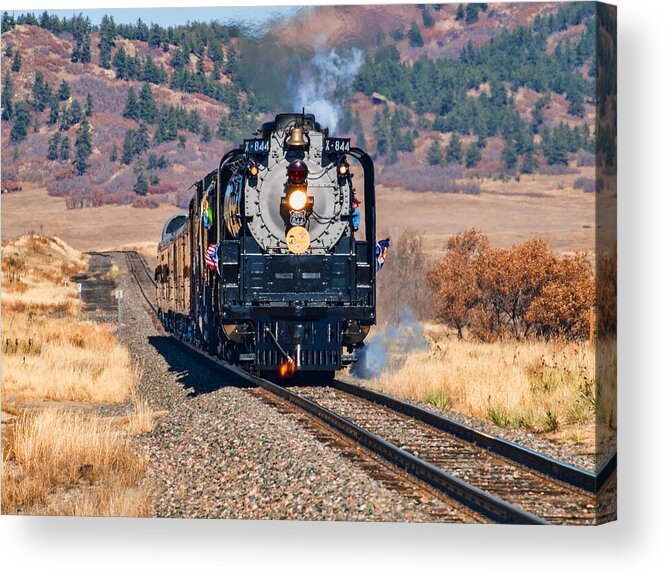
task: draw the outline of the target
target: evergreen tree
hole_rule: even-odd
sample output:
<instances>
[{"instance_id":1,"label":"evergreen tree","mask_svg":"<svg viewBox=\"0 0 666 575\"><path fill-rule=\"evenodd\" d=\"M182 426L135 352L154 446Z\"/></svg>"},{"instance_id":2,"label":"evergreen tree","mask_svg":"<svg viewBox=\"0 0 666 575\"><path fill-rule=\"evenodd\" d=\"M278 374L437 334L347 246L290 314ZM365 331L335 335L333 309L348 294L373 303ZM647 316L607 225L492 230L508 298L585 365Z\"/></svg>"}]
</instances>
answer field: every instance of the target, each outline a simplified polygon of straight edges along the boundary
<instances>
[{"instance_id":1,"label":"evergreen tree","mask_svg":"<svg viewBox=\"0 0 666 575\"><path fill-rule=\"evenodd\" d=\"M505 170L508 172L513 172L516 167L518 157L515 142L512 140L507 140L504 148L502 154L502 158L504 165Z\"/></svg>"},{"instance_id":2,"label":"evergreen tree","mask_svg":"<svg viewBox=\"0 0 666 575\"><path fill-rule=\"evenodd\" d=\"M40 112L44 111L47 105L49 104L53 97L52 91L50 85L45 81L43 73L39 69L36 73L32 89L32 97L33 107L36 111Z\"/></svg>"},{"instance_id":3,"label":"evergreen tree","mask_svg":"<svg viewBox=\"0 0 666 575\"><path fill-rule=\"evenodd\" d=\"M10 140L13 142L18 142L23 140L27 135L31 121L30 108L26 102L20 101L15 106L13 116L13 125L10 134Z\"/></svg>"},{"instance_id":4,"label":"evergreen tree","mask_svg":"<svg viewBox=\"0 0 666 575\"><path fill-rule=\"evenodd\" d=\"M13 58L11 70L14 72L19 72L21 68L22 65L21 56L20 52L17 50Z\"/></svg>"},{"instance_id":5,"label":"evergreen tree","mask_svg":"<svg viewBox=\"0 0 666 575\"><path fill-rule=\"evenodd\" d=\"M14 112L13 93L13 86L10 74L7 72L4 76L3 81L2 100L2 120L11 120Z\"/></svg>"},{"instance_id":6,"label":"evergreen tree","mask_svg":"<svg viewBox=\"0 0 666 575\"><path fill-rule=\"evenodd\" d=\"M468 169L477 165L478 165L482 158L481 150L477 141L471 143L467 150L465 158L465 165Z\"/></svg>"},{"instance_id":7,"label":"evergreen tree","mask_svg":"<svg viewBox=\"0 0 666 575\"><path fill-rule=\"evenodd\" d=\"M548 138L546 138L546 133L544 133L544 154L549 165L558 164L568 165L568 146L567 128L564 123L560 123L552 132Z\"/></svg>"},{"instance_id":8,"label":"evergreen tree","mask_svg":"<svg viewBox=\"0 0 666 575\"><path fill-rule=\"evenodd\" d=\"M148 181L144 171L143 166L139 166L139 168L137 171L137 179L133 187L133 191L139 195L145 196L148 192Z\"/></svg>"},{"instance_id":9,"label":"evergreen tree","mask_svg":"<svg viewBox=\"0 0 666 575\"><path fill-rule=\"evenodd\" d=\"M120 79L128 79L127 62L128 58L123 46L121 46L116 51L113 57L112 61L112 65L116 72L116 77Z\"/></svg>"},{"instance_id":10,"label":"evergreen tree","mask_svg":"<svg viewBox=\"0 0 666 575\"><path fill-rule=\"evenodd\" d=\"M61 133L57 132L48 140L47 160L52 161L58 159L60 146L60 134Z\"/></svg>"},{"instance_id":11,"label":"evergreen tree","mask_svg":"<svg viewBox=\"0 0 666 575\"><path fill-rule=\"evenodd\" d=\"M525 154L521 166L521 173L528 174L534 173L538 168L538 164L536 159L534 153L533 147L530 147Z\"/></svg>"},{"instance_id":12,"label":"evergreen tree","mask_svg":"<svg viewBox=\"0 0 666 575\"><path fill-rule=\"evenodd\" d=\"M118 147L116 143L114 143L112 149L109 160L113 163L114 163L118 160L118 156L119 152Z\"/></svg>"},{"instance_id":13,"label":"evergreen tree","mask_svg":"<svg viewBox=\"0 0 666 575\"><path fill-rule=\"evenodd\" d=\"M60 116L60 112L57 100L53 99L50 104L48 122L49 125L53 125L57 124Z\"/></svg>"},{"instance_id":14,"label":"evergreen tree","mask_svg":"<svg viewBox=\"0 0 666 575\"><path fill-rule=\"evenodd\" d=\"M60 148L60 155L59 153L60 160L64 161L69 160L70 154L70 144L69 137L65 136L62 140Z\"/></svg>"},{"instance_id":15,"label":"evergreen tree","mask_svg":"<svg viewBox=\"0 0 666 575\"><path fill-rule=\"evenodd\" d=\"M427 161L429 165L438 165L442 163L443 158L443 154L441 146L439 139L435 139L432 143L428 149L427 154Z\"/></svg>"},{"instance_id":16,"label":"evergreen tree","mask_svg":"<svg viewBox=\"0 0 666 575\"><path fill-rule=\"evenodd\" d=\"M115 37L116 33L115 24L113 18L106 15L103 16L100 26L100 40L99 44L100 64L103 68L108 69L111 67L111 56L112 50L115 45Z\"/></svg>"},{"instance_id":17,"label":"evergreen tree","mask_svg":"<svg viewBox=\"0 0 666 575\"><path fill-rule=\"evenodd\" d=\"M200 141L203 143L207 143L210 142L212 136L210 128L208 124L206 123L203 128Z\"/></svg>"},{"instance_id":18,"label":"evergreen tree","mask_svg":"<svg viewBox=\"0 0 666 575\"><path fill-rule=\"evenodd\" d=\"M66 101L70 98L71 94L71 90L68 83L63 79L59 87L57 96L60 101Z\"/></svg>"},{"instance_id":19,"label":"evergreen tree","mask_svg":"<svg viewBox=\"0 0 666 575\"><path fill-rule=\"evenodd\" d=\"M91 117L93 112L93 100L92 96L90 92L88 92L86 97L85 114L86 117Z\"/></svg>"},{"instance_id":20,"label":"evergreen tree","mask_svg":"<svg viewBox=\"0 0 666 575\"><path fill-rule=\"evenodd\" d=\"M465 22L468 24L476 22L479 19L478 14L479 8L478 4L468 3L465 10Z\"/></svg>"},{"instance_id":21,"label":"evergreen tree","mask_svg":"<svg viewBox=\"0 0 666 575\"><path fill-rule=\"evenodd\" d=\"M435 22L435 21L428 7L424 7L422 11L422 17L423 23L426 28L430 28L434 26Z\"/></svg>"},{"instance_id":22,"label":"evergreen tree","mask_svg":"<svg viewBox=\"0 0 666 575\"><path fill-rule=\"evenodd\" d=\"M424 47L424 42L417 24L414 22L411 27L408 33L409 42L411 47Z\"/></svg>"},{"instance_id":23,"label":"evergreen tree","mask_svg":"<svg viewBox=\"0 0 666 575\"><path fill-rule=\"evenodd\" d=\"M82 14L73 18L72 27L73 40L74 40L71 58L71 62L89 63L91 59L90 38L90 22L88 18L83 18Z\"/></svg>"},{"instance_id":24,"label":"evergreen tree","mask_svg":"<svg viewBox=\"0 0 666 575\"><path fill-rule=\"evenodd\" d=\"M13 16L11 16L5 11L2 16L1 31L2 34L13 29L15 26L15 21Z\"/></svg>"},{"instance_id":25,"label":"evergreen tree","mask_svg":"<svg viewBox=\"0 0 666 575\"><path fill-rule=\"evenodd\" d=\"M147 130L146 124L142 121L141 121L138 128L135 132L134 143L135 152L139 154L148 149L150 145Z\"/></svg>"},{"instance_id":26,"label":"evergreen tree","mask_svg":"<svg viewBox=\"0 0 666 575\"><path fill-rule=\"evenodd\" d=\"M186 141L186 137L185 134L181 134L183 133L179 134L178 135L178 146L182 148L185 148Z\"/></svg>"},{"instance_id":27,"label":"evergreen tree","mask_svg":"<svg viewBox=\"0 0 666 575\"><path fill-rule=\"evenodd\" d=\"M129 165L132 161L135 154L135 130L130 129L126 131L123 143L123 148L122 152L121 163Z\"/></svg>"},{"instance_id":28,"label":"evergreen tree","mask_svg":"<svg viewBox=\"0 0 666 575\"><path fill-rule=\"evenodd\" d=\"M134 88L130 86L128 93L127 101L125 108L123 112L123 116L127 118L133 119L138 121L141 117L141 113L138 99Z\"/></svg>"},{"instance_id":29,"label":"evergreen tree","mask_svg":"<svg viewBox=\"0 0 666 575\"><path fill-rule=\"evenodd\" d=\"M450 163L456 163L461 162L463 157L462 150L461 142L459 136L454 132L451 137L447 145L446 150L446 161Z\"/></svg>"},{"instance_id":30,"label":"evergreen tree","mask_svg":"<svg viewBox=\"0 0 666 575\"><path fill-rule=\"evenodd\" d=\"M155 123L158 111L153 95L150 83L147 82L143 84L139 97L138 110L138 114L140 118L151 124ZM129 94L128 96L128 106L129 104Z\"/></svg>"},{"instance_id":31,"label":"evergreen tree","mask_svg":"<svg viewBox=\"0 0 666 575\"><path fill-rule=\"evenodd\" d=\"M455 19L458 21L463 19L465 16L465 12L463 4L459 4L457 10Z\"/></svg>"},{"instance_id":32,"label":"evergreen tree","mask_svg":"<svg viewBox=\"0 0 666 575\"><path fill-rule=\"evenodd\" d=\"M92 152L92 138L87 118L84 116L77 131L75 144L76 146L76 153L74 161L74 165L77 171L78 175L81 175L90 167L87 161Z\"/></svg>"}]
</instances>

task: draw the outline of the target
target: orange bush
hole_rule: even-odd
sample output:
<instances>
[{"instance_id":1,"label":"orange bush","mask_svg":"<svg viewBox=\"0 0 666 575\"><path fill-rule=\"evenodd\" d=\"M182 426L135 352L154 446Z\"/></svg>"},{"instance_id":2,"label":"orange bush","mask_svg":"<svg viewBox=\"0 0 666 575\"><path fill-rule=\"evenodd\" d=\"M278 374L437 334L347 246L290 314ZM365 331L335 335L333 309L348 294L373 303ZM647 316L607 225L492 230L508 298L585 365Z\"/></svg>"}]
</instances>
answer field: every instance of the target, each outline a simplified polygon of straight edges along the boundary
<instances>
[{"instance_id":1,"label":"orange bush","mask_svg":"<svg viewBox=\"0 0 666 575\"><path fill-rule=\"evenodd\" d=\"M540 239L529 240L510 249L490 248L487 237L473 229L449 238L446 254L428 271L427 277L433 289L435 318L457 329L458 337L462 338L465 329L481 339L492 340L502 335L509 335L517 339L533 335L575 338L586 337L589 332L589 310L594 302L594 287L592 267L585 254L560 258Z\"/></svg>"}]
</instances>

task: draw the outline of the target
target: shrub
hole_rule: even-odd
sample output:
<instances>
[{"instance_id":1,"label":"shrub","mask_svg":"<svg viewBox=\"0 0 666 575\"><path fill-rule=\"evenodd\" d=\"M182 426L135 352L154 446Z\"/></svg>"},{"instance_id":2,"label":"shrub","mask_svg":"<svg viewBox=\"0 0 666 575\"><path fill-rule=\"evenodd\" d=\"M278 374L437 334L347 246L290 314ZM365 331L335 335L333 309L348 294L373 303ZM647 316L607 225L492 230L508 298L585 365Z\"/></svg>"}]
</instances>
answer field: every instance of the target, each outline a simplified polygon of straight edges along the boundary
<instances>
[{"instance_id":1,"label":"shrub","mask_svg":"<svg viewBox=\"0 0 666 575\"><path fill-rule=\"evenodd\" d=\"M149 186L148 190L148 194L159 195L175 192L177 191L177 187L173 184L167 183L169 184L162 184Z\"/></svg>"},{"instance_id":2,"label":"shrub","mask_svg":"<svg viewBox=\"0 0 666 575\"><path fill-rule=\"evenodd\" d=\"M589 193L597 191L598 187L598 182L591 178L580 177L575 180L573 185L574 189L581 189L585 192Z\"/></svg>"},{"instance_id":3,"label":"shrub","mask_svg":"<svg viewBox=\"0 0 666 575\"><path fill-rule=\"evenodd\" d=\"M548 337L583 338L589 333L589 311L594 302L594 284L591 264L584 253L560 258L549 248L544 240L532 239L508 249L490 247L486 236L473 229L449 238L445 255L428 270L427 277L433 291L435 317L457 330L458 337L462 339L465 329L482 340L492 340L505 334L519 340L533 334Z\"/></svg>"}]
</instances>

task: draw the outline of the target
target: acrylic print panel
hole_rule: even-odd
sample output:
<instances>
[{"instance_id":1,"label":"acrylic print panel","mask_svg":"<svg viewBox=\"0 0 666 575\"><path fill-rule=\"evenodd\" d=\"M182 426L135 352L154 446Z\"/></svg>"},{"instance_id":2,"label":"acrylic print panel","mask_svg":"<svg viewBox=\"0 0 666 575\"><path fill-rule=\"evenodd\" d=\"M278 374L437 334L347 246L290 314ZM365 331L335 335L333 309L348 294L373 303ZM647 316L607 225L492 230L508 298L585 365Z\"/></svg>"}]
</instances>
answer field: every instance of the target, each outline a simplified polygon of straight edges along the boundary
<instances>
[{"instance_id":1,"label":"acrylic print panel","mask_svg":"<svg viewBox=\"0 0 666 575\"><path fill-rule=\"evenodd\" d=\"M576 2L287 7L271 9L150 9L2 14L2 449L2 510L3 514L479 523L600 524L616 516L616 10L607 4Z\"/></svg>"}]
</instances>

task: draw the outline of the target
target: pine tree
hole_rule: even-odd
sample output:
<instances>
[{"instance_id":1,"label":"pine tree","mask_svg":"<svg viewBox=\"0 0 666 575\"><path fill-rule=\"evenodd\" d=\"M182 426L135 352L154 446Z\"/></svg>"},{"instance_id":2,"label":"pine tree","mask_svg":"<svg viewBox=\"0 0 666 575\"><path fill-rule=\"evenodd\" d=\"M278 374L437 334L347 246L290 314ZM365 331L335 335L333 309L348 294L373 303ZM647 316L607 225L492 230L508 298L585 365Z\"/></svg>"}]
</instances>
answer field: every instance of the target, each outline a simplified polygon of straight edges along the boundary
<instances>
[{"instance_id":1,"label":"pine tree","mask_svg":"<svg viewBox=\"0 0 666 575\"><path fill-rule=\"evenodd\" d=\"M428 7L424 7L422 11L422 17L423 23L426 28L430 28L434 26L435 22L435 21Z\"/></svg>"},{"instance_id":2,"label":"pine tree","mask_svg":"<svg viewBox=\"0 0 666 575\"><path fill-rule=\"evenodd\" d=\"M143 121L139 123L139 128L135 131L134 140L134 145L135 153L139 154L150 147L146 124Z\"/></svg>"},{"instance_id":3,"label":"pine tree","mask_svg":"<svg viewBox=\"0 0 666 575\"><path fill-rule=\"evenodd\" d=\"M61 133L57 132L48 140L47 160L52 161L58 159L60 146L60 134Z\"/></svg>"},{"instance_id":4,"label":"pine tree","mask_svg":"<svg viewBox=\"0 0 666 575\"><path fill-rule=\"evenodd\" d=\"M201 136L201 140L199 140L203 143L207 143L210 142L212 136L210 128L208 124L204 124L204 125Z\"/></svg>"},{"instance_id":5,"label":"pine tree","mask_svg":"<svg viewBox=\"0 0 666 575\"><path fill-rule=\"evenodd\" d=\"M463 4L459 4L457 10L455 19L458 21L463 19L465 17L465 13Z\"/></svg>"},{"instance_id":6,"label":"pine tree","mask_svg":"<svg viewBox=\"0 0 666 575\"><path fill-rule=\"evenodd\" d=\"M411 47L424 47L424 42L417 24L414 22L411 27L408 33L409 42Z\"/></svg>"},{"instance_id":7,"label":"pine tree","mask_svg":"<svg viewBox=\"0 0 666 575\"><path fill-rule=\"evenodd\" d=\"M109 160L113 163L114 163L118 160L118 156L119 152L118 147L116 143L114 143L112 149Z\"/></svg>"},{"instance_id":8,"label":"pine tree","mask_svg":"<svg viewBox=\"0 0 666 575\"><path fill-rule=\"evenodd\" d=\"M447 145L446 150L446 161L450 163L454 163L461 162L463 157L462 152L462 148L460 139L458 135L454 132L451 137Z\"/></svg>"},{"instance_id":9,"label":"pine tree","mask_svg":"<svg viewBox=\"0 0 666 575\"><path fill-rule=\"evenodd\" d=\"M141 117L139 103L136 93L133 87L130 86L128 93L127 101L125 108L123 112L123 116L127 118L133 119L138 121Z\"/></svg>"},{"instance_id":10,"label":"pine tree","mask_svg":"<svg viewBox=\"0 0 666 575\"><path fill-rule=\"evenodd\" d=\"M77 149L74 161L74 165L77 171L78 175L82 175L90 167L87 161L92 152L92 138L87 118L84 116L77 131L75 144Z\"/></svg>"},{"instance_id":11,"label":"pine tree","mask_svg":"<svg viewBox=\"0 0 666 575\"><path fill-rule=\"evenodd\" d=\"M482 158L481 150L477 141L471 143L467 150L465 160L465 165L468 169L477 165L478 165Z\"/></svg>"},{"instance_id":12,"label":"pine tree","mask_svg":"<svg viewBox=\"0 0 666 575\"><path fill-rule=\"evenodd\" d=\"M123 143L123 147L121 159L121 163L129 165L132 161L135 154L135 130L130 129L126 131Z\"/></svg>"},{"instance_id":13,"label":"pine tree","mask_svg":"<svg viewBox=\"0 0 666 575\"><path fill-rule=\"evenodd\" d=\"M521 166L521 173L528 174L534 173L538 168L538 164L536 159L534 153L533 147L530 147L526 152L523 159Z\"/></svg>"},{"instance_id":14,"label":"pine tree","mask_svg":"<svg viewBox=\"0 0 666 575\"><path fill-rule=\"evenodd\" d=\"M49 106L49 117L48 122L50 126L55 126L60 118L60 109L58 106L58 101L54 98Z\"/></svg>"},{"instance_id":15,"label":"pine tree","mask_svg":"<svg viewBox=\"0 0 666 575\"><path fill-rule=\"evenodd\" d=\"M71 94L71 90L68 83L63 79L58 90L58 99L61 101L66 101L70 98Z\"/></svg>"},{"instance_id":16,"label":"pine tree","mask_svg":"<svg viewBox=\"0 0 666 575\"><path fill-rule=\"evenodd\" d=\"M112 65L116 72L117 78L122 79L128 79L127 68L127 55L125 51L123 46L120 46L113 56Z\"/></svg>"},{"instance_id":17,"label":"pine tree","mask_svg":"<svg viewBox=\"0 0 666 575\"><path fill-rule=\"evenodd\" d=\"M92 116L93 112L93 100L92 96L90 92L88 92L87 95L86 99L85 112L85 116L90 118Z\"/></svg>"},{"instance_id":18,"label":"pine tree","mask_svg":"<svg viewBox=\"0 0 666 575\"><path fill-rule=\"evenodd\" d=\"M2 120L11 120L14 113L13 92L13 86L10 74L6 73L3 80L2 101Z\"/></svg>"},{"instance_id":19,"label":"pine tree","mask_svg":"<svg viewBox=\"0 0 666 575\"><path fill-rule=\"evenodd\" d=\"M428 149L427 154L427 161L429 165L437 165L441 164L443 158L443 154L441 146L439 139L435 139L432 143Z\"/></svg>"},{"instance_id":20,"label":"pine tree","mask_svg":"<svg viewBox=\"0 0 666 575\"><path fill-rule=\"evenodd\" d=\"M49 104L53 97L52 91L50 85L45 81L43 73L39 69L36 73L32 89L32 95L33 107L36 111L40 112L44 111L47 105Z\"/></svg>"},{"instance_id":21,"label":"pine tree","mask_svg":"<svg viewBox=\"0 0 666 575\"><path fill-rule=\"evenodd\" d=\"M185 146L187 139L185 135L185 134L180 133L182 134L178 134L178 146L182 148L185 148Z\"/></svg>"},{"instance_id":22,"label":"pine tree","mask_svg":"<svg viewBox=\"0 0 666 575\"><path fill-rule=\"evenodd\" d=\"M138 108L138 116L150 124L155 123L157 116L158 110L155 102L150 83L149 82L145 82L142 87L139 97ZM129 93L128 95L128 106L129 104Z\"/></svg>"},{"instance_id":23,"label":"pine tree","mask_svg":"<svg viewBox=\"0 0 666 575\"><path fill-rule=\"evenodd\" d=\"M62 140L60 150L59 158L64 161L68 160L70 156L70 144L69 137L65 136Z\"/></svg>"},{"instance_id":24,"label":"pine tree","mask_svg":"<svg viewBox=\"0 0 666 575\"><path fill-rule=\"evenodd\" d=\"M148 192L148 181L144 171L143 166L139 166L137 173L137 179L133 187L133 191L139 195L145 196Z\"/></svg>"},{"instance_id":25,"label":"pine tree","mask_svg":"<svg viewBox=\"0 0 666 575\"><path fill-rule=\"evenodd\" d=\"M10 134L10 140L13 142L18 142L23 140L27 135L31 121L30 108L26 102L21 101L16 104L13 115L13 125Z\"/></svg>"},{"instance_id":26,"label":"pine tree","mask_svg":"<svg viewBox=\"0 0 666 575\"><path fill-rule=\"evenodd\" d=\"M102 18L100 26L100 40L99 44L100 64L103 68L108 69L111 67L111 56L112 50L115 45L115 40L116 30L113 18L106 15Z\"/></svg>"},{"instance_id":27,"label":"pine tree","mask_svg":"<svg viewBox=\"0 0 666 575\"><path fill-rule=\"evenodd\" d=\"M505 170L508 172L513 172L516 167L518 157L515 142L512 140L507 140L501 156L503 161Z\"/></svg>"},{"instance_id":28,"label":"pine tree","mask_svg":"<svg viewBox=\"0 0 666 575\"><path fill-rule=\"evenodd\" d=\"M14 72L19 72L21 69L22 64L20 52L17 50L13 58L11 70Z\"/></svg>"},{"instance_id":29,"label":"pine tree","mask_svg":"<svg viewBox=\"0 0 666 575\"><path fill-rule=\"evenodd\" d=\"M479 5L472 3L467 3L465 11L465 22L468 24L476 22L480 18L478 17Z\"/></svg>"}]
</instances>

